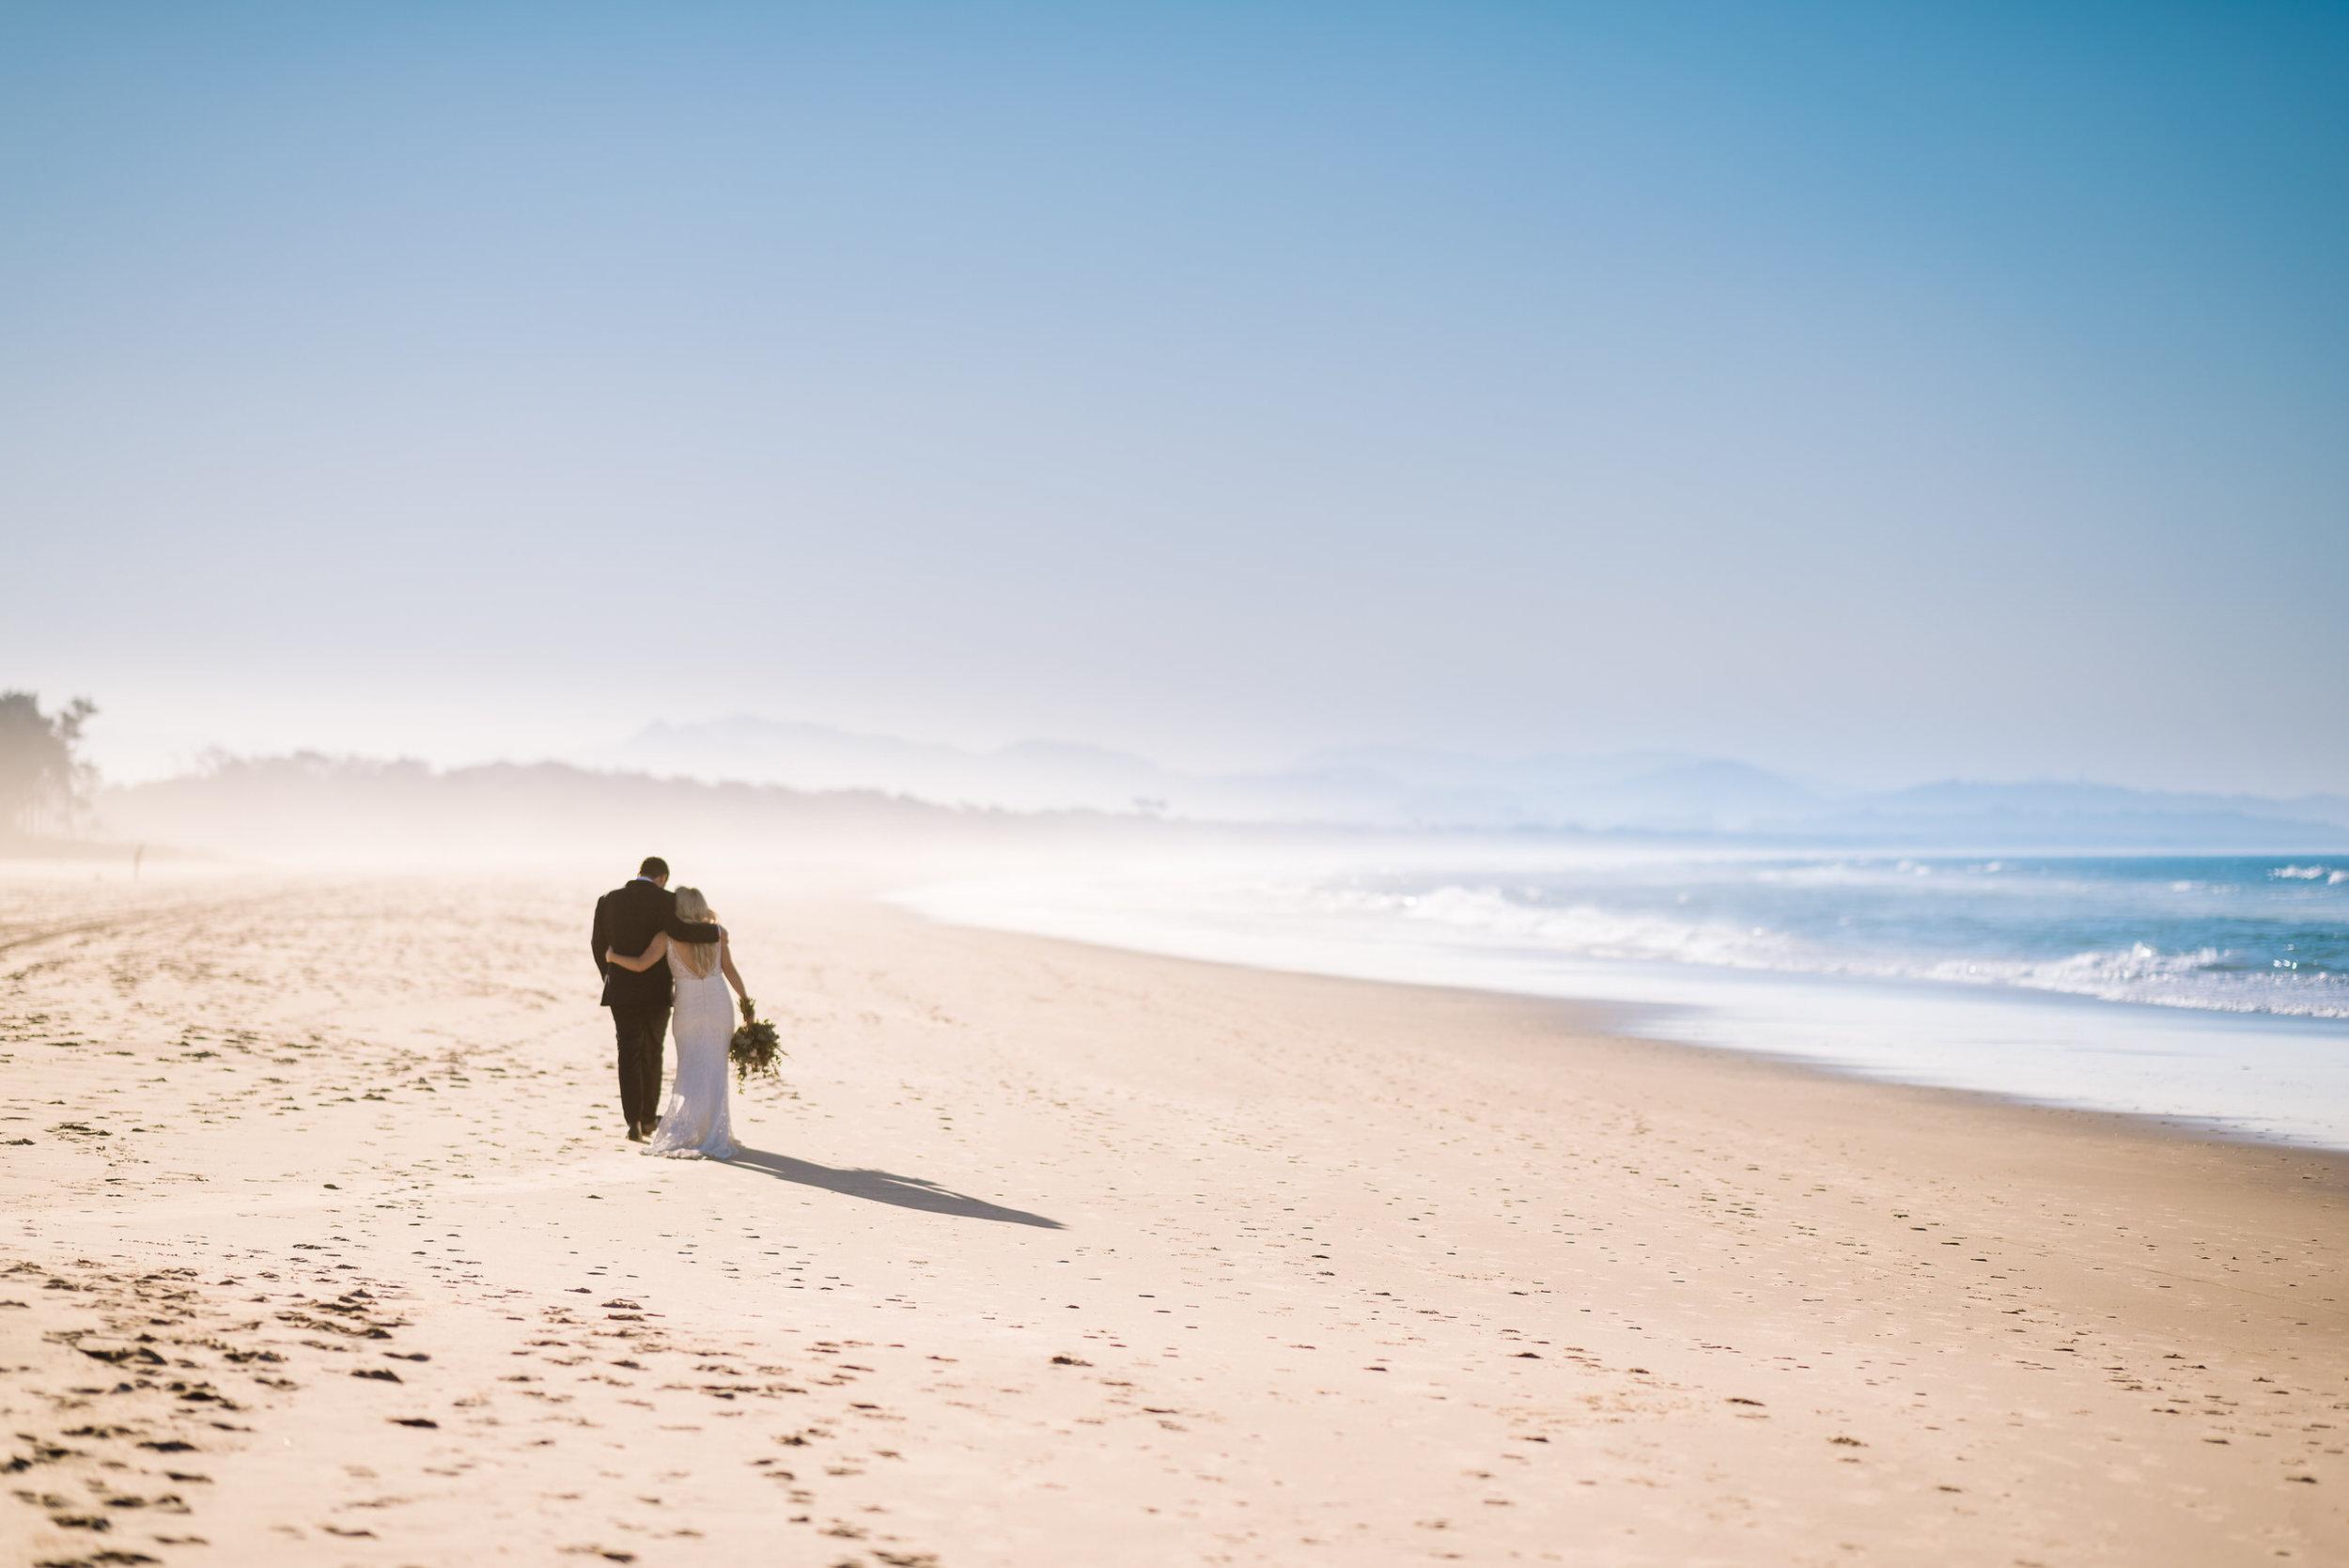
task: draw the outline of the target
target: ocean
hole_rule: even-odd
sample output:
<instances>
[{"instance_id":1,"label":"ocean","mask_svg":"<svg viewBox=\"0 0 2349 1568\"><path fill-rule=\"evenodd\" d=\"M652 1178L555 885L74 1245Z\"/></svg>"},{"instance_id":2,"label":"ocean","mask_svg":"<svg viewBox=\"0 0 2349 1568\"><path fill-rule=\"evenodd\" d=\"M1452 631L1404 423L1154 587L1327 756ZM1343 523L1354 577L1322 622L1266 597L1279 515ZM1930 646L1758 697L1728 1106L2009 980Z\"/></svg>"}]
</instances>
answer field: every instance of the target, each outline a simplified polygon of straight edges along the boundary
<instances>
[{"instance_id":1,"label":"ocean","mask_svg":"<svg viewBox=\"0 0 2349 1568\"><path fill-rule=\"evenodd\" d=\"M1406 846L1117 868L1090 875L1000 878L912 890L898 901L937 919L1260 967L1612 1002L1640 1034L1765 1053L1850 1073L2155 1118L2202 1132L2349 1149L2349 857L2196 855L1952 856L1423 843Z\"/></svg>"}]
</instances>

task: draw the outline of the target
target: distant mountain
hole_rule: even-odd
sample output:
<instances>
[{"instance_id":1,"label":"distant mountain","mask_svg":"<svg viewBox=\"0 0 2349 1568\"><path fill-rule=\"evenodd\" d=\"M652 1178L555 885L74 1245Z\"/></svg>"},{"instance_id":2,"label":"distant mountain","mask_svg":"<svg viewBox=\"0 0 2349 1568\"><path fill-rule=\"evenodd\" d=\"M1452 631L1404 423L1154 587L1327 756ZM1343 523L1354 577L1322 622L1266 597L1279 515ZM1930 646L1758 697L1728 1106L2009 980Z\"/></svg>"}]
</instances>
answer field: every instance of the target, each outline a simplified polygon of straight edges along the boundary
<instances>
[{"instance_id":1,"label":"distant mountain","mask_svg":"<svg viewBox=\"0 0 2349 1568\"><path fill-rule=\"evenodd\" d=\"M1195 775L1101 748L1038 739L986 753L746 716L708 723L648 726L601 762L659 774L786 785L801 790L872 789L945 804L1028 811L1081 810L1226 822L1287 822L1392 828L1710 833L1872 843L2072 846L2326 847L2349 842L2349 797L2317 795L2285 802L2257 797L2179 794L2097 784L1943 782L1893 791L1855 793L1787 777L1733 760L1648 751L1594 757L1549 753L1506 760L1398 747L1352 748L1315 754L1291 768L1249 774Z\"/></svg>"},{"instance_id":2,"label":"distant mountain","mask_svg":"<svg viewBox=\"0 0 2349 1568\"><path fill-rule=\"evenodd\" d=\"M598 761L661 775L784 785L804 791L870 789L951 805L968 804L1025 811L1081 809L1127 812L1152 808L1176 776L1145 760L1095 747L1054 741L1026 741L988 753L746 716L685 726L655 722Z\"/></svg>"}]
</instances>

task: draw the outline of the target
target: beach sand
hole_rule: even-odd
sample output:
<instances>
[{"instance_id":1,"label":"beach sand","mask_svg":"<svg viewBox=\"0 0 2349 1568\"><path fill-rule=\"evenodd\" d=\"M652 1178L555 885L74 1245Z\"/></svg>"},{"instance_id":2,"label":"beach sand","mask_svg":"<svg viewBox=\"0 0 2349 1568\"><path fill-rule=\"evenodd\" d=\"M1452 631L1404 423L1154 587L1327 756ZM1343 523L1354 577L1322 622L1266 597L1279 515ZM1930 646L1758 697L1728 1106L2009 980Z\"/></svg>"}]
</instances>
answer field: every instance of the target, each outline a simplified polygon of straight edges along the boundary
<instances>
[{"instance_id":1,"label":"beach sand","mask_svg":"<svg viewBox=\"0 0 2349 1568\"><path fill-rule=\"evenodd\" d=\"M23 1563L369 1564L590 1561L1031 1568L1066 1563L2208 1564L2349 1561L2341 1158L2165 1135L2115 1119L1830 1078L1756 1059L1608 1036L1606 1015L1549 1001L1257 972L933 925L853 894L704 869L751 987L786 1032L787 1083L738 1096L734 1164L646 1159L619 1137L608 1030L584 950L592 897L617 877L184 876L137 885L28 871L1 877L0 1358L12 1499L0 1499L0 1560Z\"/></svg>"}]
</instances>

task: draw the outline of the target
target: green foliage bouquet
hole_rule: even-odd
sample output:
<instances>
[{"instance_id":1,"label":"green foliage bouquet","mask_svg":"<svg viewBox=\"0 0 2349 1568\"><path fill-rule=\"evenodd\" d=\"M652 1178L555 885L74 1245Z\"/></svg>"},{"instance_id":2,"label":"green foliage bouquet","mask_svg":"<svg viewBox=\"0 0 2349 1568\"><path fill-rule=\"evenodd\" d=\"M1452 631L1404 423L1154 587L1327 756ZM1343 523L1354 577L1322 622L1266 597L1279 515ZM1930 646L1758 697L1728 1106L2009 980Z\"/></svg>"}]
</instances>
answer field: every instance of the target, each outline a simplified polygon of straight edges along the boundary
<instances>
[{"instance_id":1,"label":"green foliage bouquet","mask_svg":"<svg viewBox=\"0 0 2349 1568\"><path fill-rule=\"evenodd\" d=\"M776 1027L770 1021L756 1019L754 1000L745 997L739 1002L743 1022L731 1036L728 1054L737 1075L738 1087L744 1086L754 1078L762 1078L780 1082L780 1075L775 1065L776 1057L786 1054L780 1046Z\"/></svg>"}]
</instances>

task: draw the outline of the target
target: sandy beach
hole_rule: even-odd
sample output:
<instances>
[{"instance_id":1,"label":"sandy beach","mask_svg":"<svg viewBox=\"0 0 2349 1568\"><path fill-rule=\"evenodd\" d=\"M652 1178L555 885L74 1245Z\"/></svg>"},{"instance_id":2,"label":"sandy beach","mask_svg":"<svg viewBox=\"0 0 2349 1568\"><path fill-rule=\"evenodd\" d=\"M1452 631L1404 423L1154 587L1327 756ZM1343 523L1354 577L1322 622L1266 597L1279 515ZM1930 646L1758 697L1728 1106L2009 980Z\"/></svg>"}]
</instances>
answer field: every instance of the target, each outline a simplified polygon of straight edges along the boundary
<instances>
[{"instance_id":1,"label":"sandy beach","mask_svg":"<svg viewBox=\"0 0 2349 1568\"><path fill-rule=\"evenodd\" d=\"M593 898L618 876L346 877L17 870L0 877L0 1033L12 1084L0 1121L0 1329L10 1477L0 1557L27 1564L762 1563L953 1568L1117 1564L2209 1564L2349 1561L2349 1319L2340 1300L2349 1159L2158 1134L2122 1120L1835 1079L1735 1055L1610 1036L1604 1013L1532 1000L1250 971L926 924L848 885L683 866L729 923L750 987L785 1032L786 1080L737 1097L738 1162L649 1160L623 1140L585 938Z\"/></svg>"}]
</instances>

